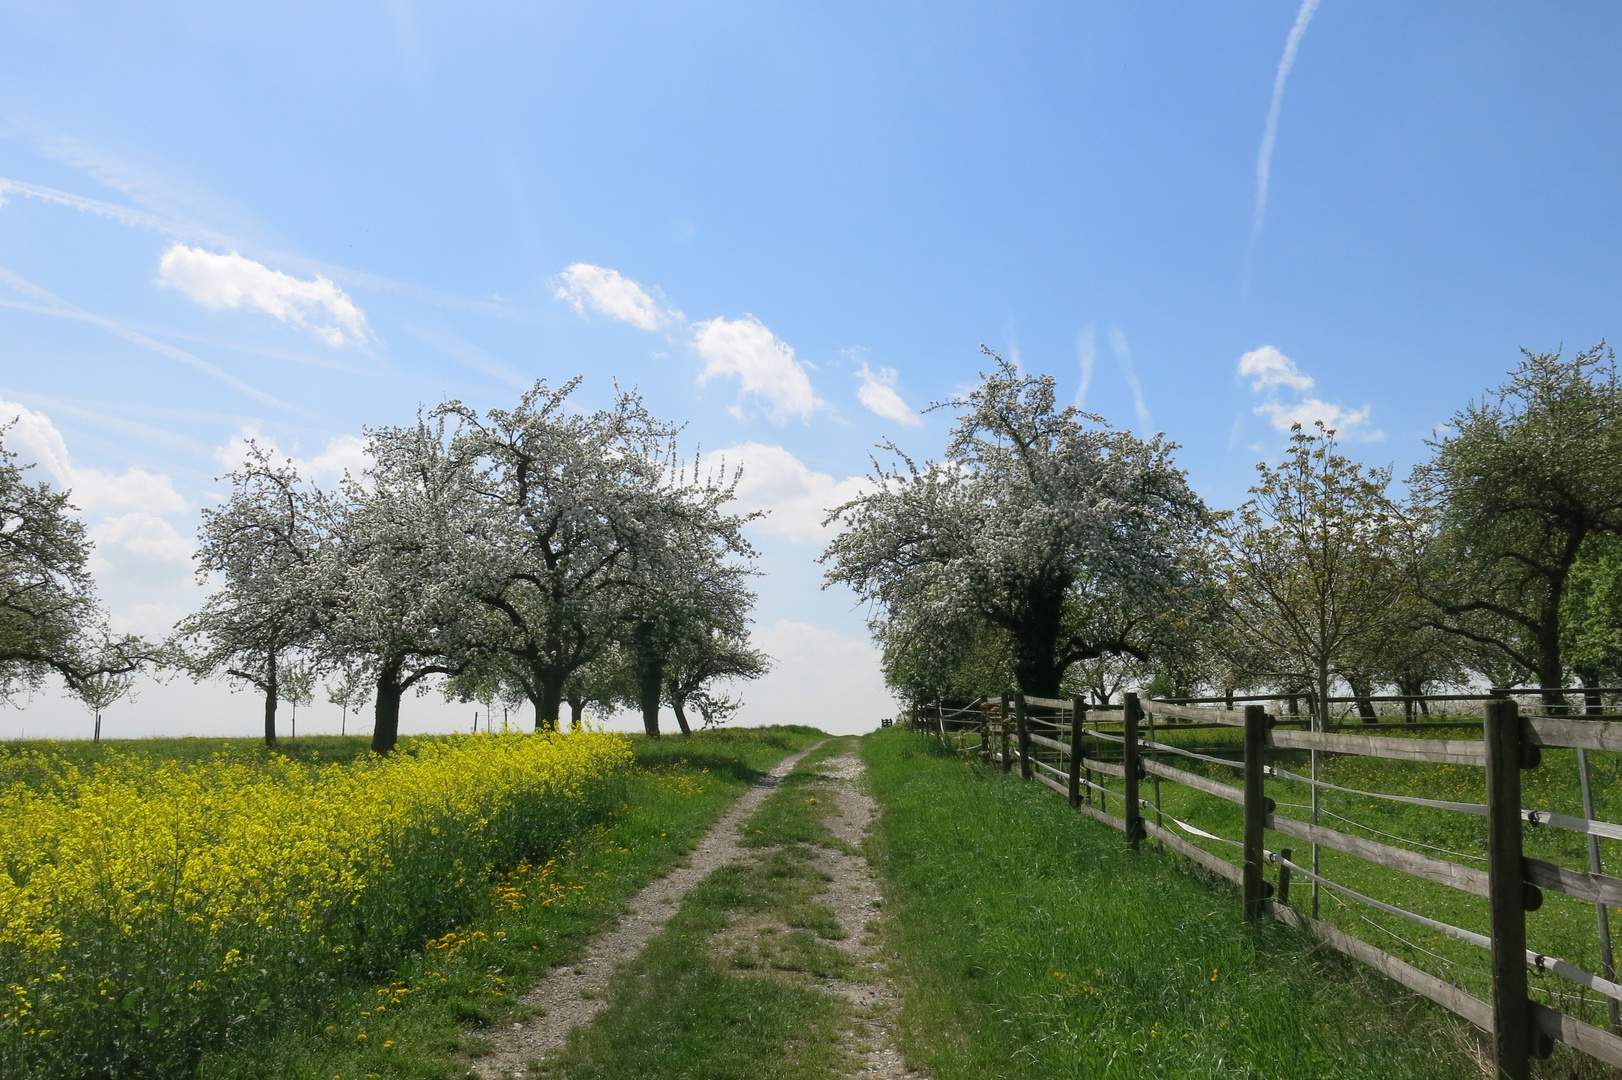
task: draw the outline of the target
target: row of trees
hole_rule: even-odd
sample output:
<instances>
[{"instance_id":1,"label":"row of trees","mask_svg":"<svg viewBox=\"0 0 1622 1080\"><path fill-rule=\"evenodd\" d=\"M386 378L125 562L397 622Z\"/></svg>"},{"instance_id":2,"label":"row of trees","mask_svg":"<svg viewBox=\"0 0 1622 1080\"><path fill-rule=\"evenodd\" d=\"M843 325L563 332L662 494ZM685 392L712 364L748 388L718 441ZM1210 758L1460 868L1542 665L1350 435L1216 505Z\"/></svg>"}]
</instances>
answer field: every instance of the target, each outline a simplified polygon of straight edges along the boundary
<instances>
[{"instance_id":1,"label":"row of trees","mask_svg":"<svg viewBox=\"0 0 1622 1080\"><path fill-rule=\"evenodd\" d=\"M531 702L538 728L556 728L565 701L577 725L586 706L639 708L649 735L658 736L660 704L669 704L684 734L693 709L708 723L723 721L736 704L715 689L718 681L763 675L769 660L748 644L753 551L741 531L749 516L727 512L737 479L676 460L675 429L651 416L635 393L619 393L611 407L584 414L568 404L578 379L554 389L540 382L513 408L480 413L457 401L445 402L410 425L367 430L368 468L327 492L301 478L292 462L253 442L223 504L204 511L197 554L199 579L215 590L162 649L126 641L134 663L182 665L195 677L227 676L262 693L266 744L275 744L279 703L308 701L314 682L329 679L331 700L349 710L374 700L373 749L387 754L397 741L402 700L436 685L462 700ZM28 517L68 529L81 577L58 577L57 594L89 597L85 538L60 495L52 513ZM91 669L82 650L13 677L37 683L45 665L72 681ZM32 633L48 654L47 624L36 620Z\"/></svg>"},{"instance_id":2,"label":"row of trees","mask_svg":"<svg viewBox=\"0 0 1622 1080\"><path fill-rule=\"evenodd\" d=\"M1137 684L1161 693L1269 689L1311 696L1326 720L1331 688L1344 682L1369 718L1377 686L1412 696L1459 684L1538 685L1554 707L1571 681L1592 689L1622 680L1622 393L1613 356L1603 345L1571 356L1527 353L1505 386L1455 415L1399 498L1389 470L1364 468L1341 453L1332 430L1296 428L1282 462L1261 464L1249 498L1236 512L1212 513L1192 491L1162 437L1143 440L1075 408L1057 409L1051 377L1023 375L1001 358L972 393L948 406L962 411L942 461L878 470L875 490L834 511L844 529L823 555L829 581L847 584L872 605L890 684L913 700L968 699L1012 685L1041 697L1090 692L1104 700L1121 686Z\"/></svg>"}]
</instances>

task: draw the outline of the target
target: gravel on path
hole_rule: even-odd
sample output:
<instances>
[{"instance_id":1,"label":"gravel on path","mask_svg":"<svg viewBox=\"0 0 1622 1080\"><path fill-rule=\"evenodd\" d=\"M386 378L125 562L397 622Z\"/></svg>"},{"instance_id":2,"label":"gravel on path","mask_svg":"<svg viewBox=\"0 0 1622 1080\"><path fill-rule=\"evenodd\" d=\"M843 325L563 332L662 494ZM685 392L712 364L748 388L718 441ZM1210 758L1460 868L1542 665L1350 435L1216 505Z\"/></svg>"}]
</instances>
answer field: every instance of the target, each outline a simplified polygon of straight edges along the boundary
<instances>
[{"instance_id":1,"label":"gravel on path","mask_svg":"<svg viewBox=\"0 0 1622 1080\"><path fill-rule=\"evenodd\" d=\"M745 855L738 841L738 830L802 758L823 744L819 742L779 763L769 774L743 794L704 836L682 865L646 886L628 902L628 907L619 920L590 939L580 960L552 968L523 999L523 1004L537 1011L529 1023L515 1024L494 1052L476 1061L474 1071L486 1080L526 1076L527 1062L539 1059L563 1045L571 1028L588 1023L606 1005L609 980L617 966L636 957L679 907L686 894L716 869Z\"/></svg>"}]
</instances>

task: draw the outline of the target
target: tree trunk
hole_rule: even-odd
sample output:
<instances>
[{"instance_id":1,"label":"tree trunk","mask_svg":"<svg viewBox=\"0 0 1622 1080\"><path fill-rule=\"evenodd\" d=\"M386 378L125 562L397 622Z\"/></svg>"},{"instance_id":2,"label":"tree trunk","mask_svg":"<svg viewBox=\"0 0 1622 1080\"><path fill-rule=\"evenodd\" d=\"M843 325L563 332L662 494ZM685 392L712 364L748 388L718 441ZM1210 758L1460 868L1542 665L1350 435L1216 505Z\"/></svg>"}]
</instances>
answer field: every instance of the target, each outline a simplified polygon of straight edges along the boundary
<instances>
[{"instance_id":1,"label":"tree trunk","mask_svg":"<svg viewBox=\"0 0 1622 1080\"><path fill-rule=\"evenodd\" d=\"M1009 627L1014 638L1015 652L1014 675L1020 691L1028 695L1055 698L1059 697L1064 671L1058 662L1058 647L1062 621L1062 595L1058 597L1036 597L1025 605L1027 615L1018 625Z\"/></svg>"},{"instance_id":2,"label":"tree trunk","mask_svg":"<svg viewBox=\"0 0 1622 1080\"><path fill-rule=\"evenodd\" d=\"M638 688L638 696L646 732L649 738L660 738L658 715L662 689L665 660L664 652L656 647L655 626L651 621L641 620L634 626L632 638L632 654Z\"/></svg>"},{"instance_id":3,"label":"tree trunk","mask_svg":"<svg viewBox=\"0 0 1622 1080\"><path fill-rule=\"evenodd\" d=\"M1585 713L1590 714L1602 714L1604 710L1602 695L1595 693L1592 689L1601 685L1597 672L1592 668L1584 666L1579 666L1574 669L1582 685L1585 689L1584 699L1585 703Z\"/></svg>"},{"instance_id":4,"label":"tree trunk","mask_svg":"<svg viewBox=\"0 0 1622 1080\"><path fill-rule=\"evenodd\" d=\"M1317 675L1317 730L1326 731L1330 722L1330 709L1329 694L1330 676L1327 662L1320 662Z\"/></svg>"},{"instance_id":5,"label":"tree trunk","mask_svg":"<svg viewBox=\"0 0 1622 1080\"><path fill-rule=\"evenodd\" d=\"M583 715L586 701L579 698L568 698L567 700L571 711L570 730L574 732L580 731L583 726Z\"/></svg>"},{"instance_id":6,"label":"tree trunk","mask_svg":"<svg viewBox=\"0 0 1622 1080\"><path fill-rule=\"evenodd\" d=\"M1365 676L1346 676L1347 682L1352 688L1360 718L1364 724L1372 724L1377 723L1377 716L1371 700L1372 680Z\"/></svg>"},{"instance_id":7,"label":"tree trunk","mask_svg":"<svg viewBox=\"0 0 1622 1080\"><path fill-rule=\"evenodd\" d=\"M1565 672L1562 661L1559 636L1559 589L1551 587L1549 600L1545 603L1537 634L1538 667L1537 674L1546 712L1550 715L1564 715L1567 711L1564 689Z\"/></svg>"},{"instance_id":8,"label":"tree trunk","mask_svg":"<svg viewBox=\"0 0 1622 1080\"><path fill-rule=\"evenodd\" d=\"M549 674L537 673L536 681L541 689L540 700L533 702L536 710L535 731L557 731L559 726L559 718L564 695L564 676L554 678Z\"/></svg>"},{"instance_id":9,"label":"tree trunk","mask_svg":"<svg viewBox=\"0 0 1622 1080\"><path fill-rule=\"evenodd\" d=\"M268 677L264 687L264 732L265 746L273 748L277 745L276 718L278 699L278 690L276 656L270 655L268 662Z\"/></svg>"},{"instance_id":10,"label":"tree trunk","mask_svg":"<svg viewBox=\"0 0 1622 1080\"><path fill-rule=\"evenodd\" d=\"M683 735L690 736L692 733L685 714L684 702L677 700L672 701L673 712L679 728Z\"/></svg>"},{"instance_id":11,"label":"tree trunk","mask_svg":"<svg viewBox=\"0 0 1622 1080\"><path fill-rule=\"evenodd\" d=\"M397 744L401 698L403 694L400 678L401 662L396 660L383 665L377 679L375 717L372 750L376 753L385 755L390 753Z\"/></svg>"}]
</instances>

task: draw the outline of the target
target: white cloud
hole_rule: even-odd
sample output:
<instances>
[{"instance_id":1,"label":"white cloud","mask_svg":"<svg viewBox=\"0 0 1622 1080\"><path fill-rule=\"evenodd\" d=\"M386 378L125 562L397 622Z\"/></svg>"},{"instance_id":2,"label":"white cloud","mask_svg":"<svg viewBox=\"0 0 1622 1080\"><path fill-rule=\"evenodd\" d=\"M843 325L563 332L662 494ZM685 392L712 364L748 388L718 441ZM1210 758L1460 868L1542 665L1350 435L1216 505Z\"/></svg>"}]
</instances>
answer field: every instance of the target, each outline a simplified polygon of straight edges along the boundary
<instances>
[{"instance_id":1,"label":"white cloud","mask_svg":"<svg viewBox=\"0 0 1622 1080\"><path fill-rule=\"evenodd\" d=\"M1243 355L1238 362L1238 375L1252 380L1252 392L1268 395L1269 400L1255 407L1254 414L1268 418L1277 431L1287 434L1296 423L1307 429L1320 420L1343 438L1355 438L1365 441L1381 441L1384 437L1383 431L1368 428L1371 409L1366 405L1360 409L1349 408L1310 396L1304 396L1293 402L1280 401L1278 395L1281 388L1304 395L1315 387L1314 379L1300 370L1294 361L1272 346L1264 345Z\"/></svg>"},{"instance_id":2,"label":"white cloud","mask_svg":"<svg viewBox=\"0 0 1622 1080\"><path fill-rule=\"evenodd\" d=\"M1370 416L1370 407L1349 410L1337 405L1309 397L1291 405L1269 402L1255 408L1255 414L1268 417L1276 430L1288 433L1296 423L1309 430L1319 420L1343 437L1356 437L1366 441L1378 441L1384 438L1384 432L1363 430Z\"/></svg>"},{"instance_id":3,"label":"white cloud","mask_svg":"<svg viewBox=\"0 0 1622 1080\"><path fill-rule=\"evenodd\" d=\"M794 350L750 314L736 320L717 318L695 324L693 345L706 364L698 382L702 385L715 376L737 376L741 394L751 394L769 405L768 417L779 424L796 415L806 421L819 404L804 366L794 358Z\"/></svg>"},{"instance_id":4,"label":"white cloud","mask_svg":"<svg viewBox=\"0 0 1622 1080\"><path fill-rule=\"evenodd\" d=\"M135 512L105 519L88 532L100 552L115 548L146 562L190 564L193 547L192 541L182 535L166 520L146 512Z\"/></svg>"},{"instance_id":5,"label":"white cloud","mask_svg":"<svg viewBox=\"0 0 1622 1080\"><path fill-rule=\"evenodd\" d=\"M1280 386L1286 386L1303 393L1314 388L1314 379L1299 370L1294 362L1271 345L1264 345L1243 355L1239 360L1238 369L1240 376L1254 379L1251 390L1258 392Z\"/></svg>"},{"instance_id":6,"label":"white cloud","mask_svg":"<svg viewBox=\"0 0 1622 1080\"><path fill-rule=\"evenodd\" d=\"M858 399L867 408L878 416L909 426L921 426L923 421L917 412L908 405L895 388L899 373L893 368L880 367L875 373L864 360L856 376L863 381L857 392Z\"/></svg>"},{"instance_id":7,"label":"white cloud","mask_svg":"<svg viewBox=\"0 0 1622 1080\"><path fill-rule=\"evenodd\" d=\"M741 464L744 470L737 489L737 501L743 509L765 511L769 515L755 526L762 532L798 544L821 544L831 538L833 530L822 526L828 511L860 495L872 487L865 477L849 477L837 482L831 475L811 470L787 450L779 446L749 442L719 451L715 456L731 466Z\"/></svg>"},{"instance_id":8,"label":"white cloud","mask_svg":"<svg viewBox=\"0 0 1622 1080\"><path fill-rule=\"evenodd\" d=\"M330 482L341 479L347 470L358 479L373 461L367 453L365 439L351 435L341 435L330 438L322 451L311 457L302 457L282 450L274 438L262 434L255 425L245 425L223 445L215 449L213 457L226 470L238 469L247 459L250 440L270 451L275 458L290 460L303 481Z\"/></svg>"},{"instance_id":9,"label":"white cloud","mask_svg":"<svg viewBox=\"0 0 1622 1080\"><path fill-rule=\"evenodd\" d=\"M334 348L343 345L348 337L361 342L371 337L364 313L341 288L323 275L308 281L277 271L233 251L222 255L176 243L161 257L159 286L174 287L209 310L248 308L266 312L281 321L308 330Z\"/></svg>"},{"instance_id":10,"label":"white cloud","mask_svg":"<svg viewBox=\"0 0 1622 1080\"><path fill-rule=\"evenodd\" d=\"M71 492L73 504L83 511L92 513L113 509L140 509L161 513L184 511L187 506L167 475L150 473L132 466L120 474L75 465L60 432L48 416L0 398L0 424L15 421L3 437L6 448L17 454L21 464L35 464L41 474L60 490Z\"/></svg>"},{"instance_id":11,"label":"white cloud","mask_svg":"<svg viewBox=\"0 0 1622 1080\"><path fill-rule=\"evenodd\" d=\"M611 269L584 263L577 263L569 266L556 277L558 284L554 297L570 304L583 317L587 306L600 313L647 331L654 331L672 322L683 321L684 315L675 309L666 310L638 283Z\"/></svg>"}]
</instances>

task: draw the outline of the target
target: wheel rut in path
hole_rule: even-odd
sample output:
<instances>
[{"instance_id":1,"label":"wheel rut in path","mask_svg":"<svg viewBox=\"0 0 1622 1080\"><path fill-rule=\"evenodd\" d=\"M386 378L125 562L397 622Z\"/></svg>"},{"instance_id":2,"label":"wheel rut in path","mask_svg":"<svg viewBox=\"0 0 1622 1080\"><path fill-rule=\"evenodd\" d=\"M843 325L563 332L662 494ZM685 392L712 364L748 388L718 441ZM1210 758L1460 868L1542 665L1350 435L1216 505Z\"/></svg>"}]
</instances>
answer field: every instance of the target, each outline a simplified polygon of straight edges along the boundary
<instances>
[{"instance_id":1,"label":"wheel rut in path","mask_svg":"<svg viewBox=\"0 0 1622 1080\"><path fill-rule=\"evenodd\" d=\"M637 892L617 922L590 938L579 960L552 968L524 997L523 1004L538 1011L528 1023L514 1025L493 1053L479 1059L472 1068L486 1080L527 1075L526 1062L542 1058L563 1045L573 1027L590 1022L607 1003L608 984L616 966L637 956L679 907L686 894L718 868L743 856L745 850L738 843L738 829L759 807L801 759L822 745L826 739L786 758L739 798L690 852L685 862Z\"/></svg>"},{"instance_id":2,"label":"wheel rut in path","mask_svg":"<svg viewBox=\"0 0 1622 1080\"><path fill-rule=\"evenodd\" d=\"M847 845L846 850L818 849L817 865L829 878L827 895L819 898L833 909L845 937L833 944L848 954L863 977L858 980L835 979L818 985L844 999L850 1005L851 1025L845 1035L850 1067L845 1075L866 1080L924 1080L927 1074L907 1068L896 1046L895 1032L898 998L885 970L881 939L876 932L882 900L876 876L862 852L863 839L877 816L877 803L863 788L864 765L858 757L841 755L820 764L820 781L834 790L837 810L822 819L832 833Z\"/></svg>"}]
</instances>

